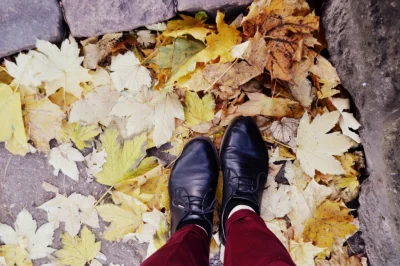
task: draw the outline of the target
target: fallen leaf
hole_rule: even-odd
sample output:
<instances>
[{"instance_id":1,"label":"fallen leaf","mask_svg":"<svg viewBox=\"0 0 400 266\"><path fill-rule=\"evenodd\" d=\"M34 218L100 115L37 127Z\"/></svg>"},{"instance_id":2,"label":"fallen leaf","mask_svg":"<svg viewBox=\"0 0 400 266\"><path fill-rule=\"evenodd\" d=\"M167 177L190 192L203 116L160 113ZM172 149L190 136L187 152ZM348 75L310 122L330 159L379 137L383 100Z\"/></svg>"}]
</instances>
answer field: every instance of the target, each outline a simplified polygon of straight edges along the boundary
<instances>
[{"instance_id":1,"label":"fallen leaf","mask_svg":"<svg viewBox=\"0 0 400 266\"><path fill-rule=\"evenodd\" d=\"M65 136L71 140L76 146L79 150L82 150L90 145L87 143L102 132L98 125L94 125L82 126L81 124L77 123L70 123L72 124L68 124L64 125L63 129Z\"/></svg>"},{"instance_id":2,"label":"fallen leaf","mask_svg":"<svg viewBox=\"0 0 400 266\"><path fill-rule=\"evenodd\" d=\"M156 57L149 61L156 64L161 68L171 68L172 74L183 64L191 57L206 47L202 42L182 38L178 38L171 44L166 46L162 46L158 47L159 51Z\"/></svg>"},{"instance_id":3,"label":"fallen leaf","mask_svg":"<svg viewBox=\"0 0 400 266\"><path fill-rule=\"evenodd\" d=\"M83 64L85 68L96 69L97 65L107 57L111 53L113 48L119 41L123 35L122 33L109 33L111 34L105 34L99 41L99 37L92 37L85 40L81 41L84 57Z\"/></svg>"},{"instance_id":4,"label":"fallen leaf","mask_svg":"<svg viewBox=\"0 0 400 266\"><path fill-rule=\"evenodd\" d=\"M152 81L149 70L140 64L139 60L133 52L129 51L123 55L119 54L116 56L112 56L112 60L110 68L111 72L112 70L111 77L113 82L117 90L120 91L124 90L124 88L137 92L141 90L143 86L150 87Z\"/></svg>"},{"instance_id":5,"label":"fallen leaf","mask_svg":"<svg viewBox=\"0 0 400 266\"><path fill-rule=\"evenodd\" d=\"M348 214L350 210L344 204L327 200L318 207L313 217L307 221L304 233L303 234L305 241L313 241L314 244L319 247L325 248L328 254L332 251L335 237L343 239L357 231L357 227L352 223L354 219L351 215Z\"/></svg>"},{"instance_id":6,"label":"fallen leaf","mask_svg":"<svg viewBox=\"0 0 400 266\"><path fill-rule=\"evenodd\" d=\"M289 145L290 146L295 146L295 138L298 126L299 126L299 120L297 119L284 117L279 121L274 121L271 125L270 129L272 133L272 136L277 140Z\"/></svg>"},{"instance_id":7,"label":"fallen leaf","mask_svg":"<svg viewBox=\"0 0 400 266\"><path fill-rule=\"evenodd\" d=\"M290 201L289 195L290 187L285 185L280 185L278 188L278 185L273 178L269 177L267 183L268 189L264 192L262 197L261 212L261 217L266 221L270 221L276 218L281 218L290 212L291 208L290 209L289 199Z\"/></svg>"},{"instance_id":8,"label":"fallen leaf","mask_svg":"<svg viewBox=\"0 0 400 266\"><path fill-rule=\"evenodd\" d=\"M86 168L86 172L88 176L89 182L91 182L95 176L97 174L101 172L102 171L102 167L106 161L107 153L105 150L98 151L95 149L92 150L94 151L86 156L85 155Z\"/></svg>"},{"instance_id":9,"label":"fallen leaf","mask_svg":"<svg viewBox=\"0 0 400 266\"><path fill-rule=\"evenodd\" d=\"M112 86L111 76L110 75L108 71L103 68L98 66L95 71L89 71L89 73L92 77L92 83L94 88L101 87L99 86L107 85Z\"/></svg>"},{"instance_id":10,"label":"fallen leaf","mask_svg":"<svg viewBox=\"0 0 400 266\"><path fill-rule=\"evenodd\" d=\"M344 110L350 110L350 100L348 99L336 98L331 98L332 103L340 113L341 115L339 120L339 124L343 134L350 137L352 139L358 143L362 142L358 134L350 130L351 129L356 130L360 128L361 124L355 119L353 114L346 111Z\"/></svg>"},{"instance_id":11,"label":"fallen leaf","mask_svg":"<svg viewBox=\"0 0 400 266\"><path fill-rule=\"evenodd\" d=\"M37 73L36 69L32 66L33 60L34 55L32 51L30 51L26 54L20 53L15 58L16 63L11 62L7 60L3 60L7 69L8 74L14 77L13 83L17 84L20 90L22 95L31 95L37 93L37 86L41 85L41 80L37 77Z\"/></svg>"},{"instance_id":12,"label":"fallen leaf","mask_svg":"<svg viewBox=\"0 0 400 266\"><path fill-rule=\"evenodd\" d=\"M173 37L175 38L184 35L190 35L199 40L203 42L205 41L207 35L214 31L208 27L204 20L200 20L186 15L180 14L181 19L168 21L166 30L163 33L164 36Z\"/></svg>"},{"instance_id":13,"label":"fallen leaf","mask_svg":"<svg viewBox=\"0 0 400 266\"><path fill-rule=\"evenodd\" d=\"M155 125L153 134L153 138L154 144L158 147L167 142L171 139L173 130L175 129L175 118L182 120L184 120L184 113L182 105L179 100L176 94L172 93L168 93L157 105L155 111L155 116L154 123Z\"/></svg>"},{"instance_id":14,"label":"fallen leaf","mask_svg":"<svg viewBox=\"0 0 400 266\"><path fill-rule=\"evenodd\" d=\"M145 47L150 46L148 45L156 43L155 36L155 35L150 32L152 31L146 30L141 30L136 33L138 36L137 41Z\"/></svg>"},{"instance_id":15,"label":"fallen leaf","mask_svg":"<svg viewBox=\"0 0 400 266\"><path fill-rule=\"evenodd\" d=\"M78 101L73 104L69 119L69 123L79 122L85 125L91 124L95 124L100 123L107 127L113 118L110 115L110 113L117 100L119 96L119 92L112 90L110 86L102 86L97 88L92 92L88 93L85 98Z\"/></svg>"},{"instance_id":16,"label":"fallen leaf","mask_svg":"<svg viewBox=\"0 0 400 266\"><path fill-rule=\"evenodd\" d=\"M99 224L97 212L94 208L94 204L96 203L96 199L90 195L86 197L80 194L76 193L71 194L69 197L64 196L56 192L56 197L46 202L40 206L38 208L43 210L47 212L48 221L54 223L58 228L61 221L65 223L65 230L72 238L80 232L81 224L85 224L94 228L99 228Z\"/></svg>"},{"instance_id":17,"label":"fallen leaf","mask_svg":"<svg viewBox=\"0 0 400 266\"><path fill-rule=\"evenodd\" d=\"M150 256L165 244L168 238L169 231L168 227L166 215L161 212L155 209L151 212L147 212L143 214L143 222L145 223L142 231L137 233L129 233L123 237L123 241L125 242L129 240L136 240L140 243L149 243L146 258Z\"/></svg>"},{"instance_id":18,"label":"fallen leaf","mask_svg":"<svg viewBox=\"0 0 400 266\"><path fill-rule=\"evenodd\" d=\"M138 165L140 161L145 155L144 147L146 146L147 138L145 134L140 135L135 137L131 140L124 141L121 149L121 143L118 131L114 129L109 129L99 137L107 154L107 162L103 166L101 172L95 175L98 182L109 186L113 186L123 180L127 172Z\"/></svg>"},{"instance_id":19,"label":"fallen leaf","mask_svg":"<svg viewBox=\"0 0 400 266\"><path fill-rule=\"evenodd\" d=\"M290 202L291 210L288 214L288 218L289 217L294 230L295 237L298 238L302 235L305 227L306 221L313 216L318 206L332 193L332 189L323 185L318 184L313 178L304 191L295 186L290 186Z\"/></svg>"},{"instance_id":20,"label":"fallen leaf","mask_svg":"<svg viewBox=\"0 0 400 266\"><path fill-rule=\"evenodd\" d=\"M303 242L303 239L301 239L297 242L293 240L290 241L289 254L290 252L291 257L297 266L315 266L314 259L318 253L322 252L325 249L314 246L311 242Z\"/></svg>"},{"instance_id":21,"label":"fallen leaf","mask_svg":"<svg viewBox=\"0 0 400 266\"><path fill-rule=\"evenodd\" d=\"M220 58L219 63L224 63L233 61L234 59L231 54L232 48L237 44L241 42L240 32L236 30L235 26L228 26L224 21L224 14L219 12L218 11L216 19L218 34L212 33L206 37L207 47L198 53L193 56L182 65L171 77L168 81L165 86L169 88L173 86L175 82L180 78L195 70L196 66L196 62L208 62L218 57Z\"/></svg>"},{"instance_id":22,"label":"fallen leaf","mask_svg":"<svg viewBox=\"0 0 400 266\"><path fill-rule=\"evenodd\" d=\"M91 77L88 73L89 70L85 69L81 65L84 57L79 57L79 50L78 45L72 35L69 39L65 39L61 45L61 49L47 41L38 40L36 44L38 52L34 52L34 67L39 74L37 75L38 79L45 82L46 92L47 96L51 95L56 92L59 88L63 88L66 92L70 93L79 99L82 93L82 89L79 83L84 82L91 81Z\"/></svg>"},{"instance_id":23,"label":"fallen leaf","mask_svg":"<svg viewBox=\"0 0 400 266\"><path fill-rule=\"evenodd\" d=\"M147 29L155 31L159 31L161 32L166 30L167 29L167 25L163 22L159 22L161 23L157 23L145 26Z\"/></svg>"},{"instance_id":24,"label":"fallen leaf","mask_svg":"<svg viewBox=\"0 0 400 266\"><path fill-rule=\"evenodd\" d=\"M361 259L356 255L354 255L350 257L349 256L347 251L348 247L343 247L341 243L341 241L336 241L333 247L333 252L332 250L331 256L329 260L322 260L318 261L316 265L319 266L363 266Z\"/></svg>"},{"instance_id":25,"label":"fallen leaf","mask_svg":"<svg viewBox=\"0 0 400 266\"><path fill-rule=\"evenodd\" d=\"M267 116L283 117L286 116L293 116L293 109L290 107L298 104L297 102L282 98L272 98L265 95L261 93L246 93L250 100L238 106L237 113L241 115L248 116L255 116L261 114Z\"/></svg>"},{"instance_id":26,"label":"fallen leaf","mask_svg":"<svg viewBox=\"0 0 400 266\"><path fill-rule=\"evenodd\" d=\"M215 103L214 98L212 94L206 94L201 100L197 94L198 93L188 91L186 92L185 105L186 105L185 109L185 122L188 127L193 127L212 120L214 117L214 113Z\"/></svg>"},{"instance_id":27,"label":"fallen leaf","mask_svg":"<svg viewBox=\"0 0 400 266\"><path fill-rule=\"evenodd\" d=\"M335 68L331 65L329 61L320 55L316 55L316 62L309 70L310 72L319 77L319 82L322 83L321 92L318 92L318 98L321 99L330 97L340 92L340 91L333 88L340 84L340 78L339 78Z\"/></svg>"},{"instance_id":28,"label":"fallen leaf","mask_svg":"<svg viewBox=\"0 0 400 266\"><path fill-rule=\"evenodd\" d=\"M49 164L53 166L54 168L53 174L57 177L60 170L67 176L76 181L79 181L79 172L77 166L75 162L85 161L83 155L76 149L72 147L72 143L64 143L59 146L51 149L49 156Z\"/></svg>"},{"instance_id":29,"label":"fallen leaf","mask_svg":"<svg viewBox=\"0 0 400 266\"><path fill-rule=\"evenodd\" d=\"M0 240L6 245L0 246L0 256L4 256L8 266L9 265L25 266L32 265L31 260L39 259L47 257L56 250L48 246L52 245L54 230L56 229L52 223L46 223L37 229L37 224L30 213L23 208L17 216L14 226L15 230L10 226L0 223Z\"/></svg>"},{"instance_id":30,"label":"fallen leaf","mask_svg":"<svg viewBox=\"0 0 400 266\"><path fill-rule=\"evenodd\" d=\"M309 117L307 112L304 113L297 131L296 143L297 147L296 155L300 163L302 168L309 176L314 177L316 169L324 174L344 174L344 170L339 161L337 161L332 155L341 155L349 149L354 143L351 139L337 132L327 134L334 126L338 121L341 114L337 111L332 112L328 112L320 116L315 117L311 124L309 122Z\"/></svg>"},{"instance_id":31,"label":"fallen leaf","mask_svg":"<svg viewBox=\"0 0 400 266\"><path fill-rule=\"evenodd\" d=\"M27 141L28 141L25 132L21 109L20 92L14 92L8 85L0 83L0 120L3 128L0 132L0 141L6 141L6 147L11 153L20 155L24 156L25 154L29 152L29 147Z\"/></svg>"},{"instance_id":32,"label":"fallen leaf","mask_svg":"<svg viewBox=\"0 0 400 266\"><path fill-rule=\"evenodd\" d=\"M79 236L71 237L68 233L64 233L61 237L63 248L56 252L57 257L60 259L61 263L65 265L76 266L84 266L88 263L93 260L100 250L101 246L101 242L96 242L94 234L85 226L84 226L80 233L80 238Z\"/></svg>"},{"instance_id":33,"label":"fallen leaf","mask_svg":"<svg viewBox=\"0 0 400 266\"><path fill-rule=\"evenodd\" d=\"M230 63L226 63L221 65L219 64L213 64L207 65L204 70L203 75L207 82L211 84L215 84L221 86L227 86L236 89L238 89L240 85L244 84L253 78L263 73L256 68L250 65L247 62L243 61L234 65Z\"/></svg>"},{"instance_id":34,"label":"fallen leaf","mask_svg":"<svg viewBox=\"0 0 400 266\"><path fill-rule=\"evenodd\" d=\"M134 233L143 223L142 219L142 215L148 210L147 206L142 203L138 200L132 197L120 192L113 192L112 197L115 204L104 204L96 207L101 217L107 222L111 223L107 229L104 233L104 239L111 241L119 241L126 235L130 233Z\"/></svg>"},{"instance_id":35,"label":"fallen leaf","mask_svg":"<svg viewBox=\"0 0 400 266\"><path fill-rule=\"evenodd\" d=\"M34 143L36 148L41 152L43 152L47 154L50 150L49 142L53 139L60 139L62 132L62 119L66 117L58 105L52 103L49 99L45 98L39 100L35 100L34 96L25 97L24 118L25 126L28 132L31 139Z\"/></svg>"}]
</instances>

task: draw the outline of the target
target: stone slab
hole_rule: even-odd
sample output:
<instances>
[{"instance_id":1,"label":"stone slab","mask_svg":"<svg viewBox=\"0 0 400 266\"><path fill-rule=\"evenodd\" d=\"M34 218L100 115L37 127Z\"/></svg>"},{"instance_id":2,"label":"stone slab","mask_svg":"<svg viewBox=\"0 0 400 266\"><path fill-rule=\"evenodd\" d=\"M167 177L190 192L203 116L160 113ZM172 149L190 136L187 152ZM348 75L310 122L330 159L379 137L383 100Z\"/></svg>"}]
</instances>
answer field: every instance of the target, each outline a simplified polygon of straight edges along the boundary
<instances>
[{"instance_id":1,"label":"stone slab","mask_svg":"<svg viewBox=\"0 0 400 266\"><path fill-rule=\"evenodd\" d=\"M383 266L388 265L400 265L400 132L400 54L398 42L400 35L400 2L391 0L374 1L364 0L357 1L347 0L329 0L323 5L322 20L326 33L331 60L336 68L344 86L352 95L360 122L363 126L361 133L367 161L368 178L362 185L359 214L363 236L365 240L367 252L371 265Z\"/></svg>"},{"instance_id":2,"label":"stone slab","mask_svg":"<svg viewBox=\"0 0 400 266\"><path fill-rule=\"evenodd\" d=\"M237 15L240 11L243 12L244 8L249 5L254 1L250 0L194 0L177 0L178 4L177 5L178 11L181 12L194 13L200 11L206 11L211 14L215 16L217 9L230 15Z\"/></svg>"},{"instance_id":3,"label":"stone slab","mask_svg":"<svg viewBox=\"0 0 400 266\"><path fill-rule=\"evenodd\" d=\"M61 194L68 196L74 192L79 193L86 196L90 194L97 199L109 188L95 182L87 183L85 171L82 164L79 165L80 173L79 183L61 174L54 176L52 166L48 164L47 158L42 154L29 154L24 157L12 155L4 148L4 143L0 143L0 223L4 223L9 225L13 224L18 213L23 209L27 209L40 226L48 221L46 212L37 208L36 207L53 198L56 194L47 192L42 187L42 183L45 181L59 188ZM103 266L111 263L129 266L139 266L145 257L147 249L147 244L140 244L134 241L122 242L110 242L102 239L101 252L107 256L107 262L103 262ZM58 249L62 247L61 244L60 234L63 230L63 223L61 223L61 227L56 229L52 247ZM100 240L101 233L105 231L107 225L99 216L100 228L90 228L96 236L96 240ZM39 266L50 261L47 259L33 260L34 266Z\"/></svg>"},{"instance_id":4,"label":"stone slab","mask_svg":"<svg viewBox=\"0 0 400 266\"><path fill-rule=\"evenodd\" d=\"M63 25L63 19L61 9L57 0L0 0L0 58L5 56L10 55L22 50L26 50L35 47L36 41L37 39L46 40L52 42L58 42L62 40L64 34Z\"/></svg>"},{"instance_id":5,"label":"stone slab","mask_svg":"<svg viewBox=\"0 0 400 266\"><path fill-rule=\"evenodd\" d=\"M65 17L71 32L74 37L88 37L102 35L106 33L128 31L138 27L160 22L171 18L176 15L175 0L89 0L62 0L65 12Z\"/></svg>"}]
</instances>

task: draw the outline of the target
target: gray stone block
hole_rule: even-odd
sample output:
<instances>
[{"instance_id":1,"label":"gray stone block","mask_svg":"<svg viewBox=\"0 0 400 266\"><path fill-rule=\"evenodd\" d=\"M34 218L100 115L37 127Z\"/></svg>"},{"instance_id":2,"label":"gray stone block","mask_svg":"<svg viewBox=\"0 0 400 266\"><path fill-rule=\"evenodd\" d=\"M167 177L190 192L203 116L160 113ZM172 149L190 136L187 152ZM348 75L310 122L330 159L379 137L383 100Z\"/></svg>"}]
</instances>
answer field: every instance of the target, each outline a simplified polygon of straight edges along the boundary
<instances>
[{"instance_id":1,"label":"gray stone block","mask_svg":"<svg viewBox=\"0 0 400 266\"><path fill-rule=\"evenodd\" d=\"M176 8L173 0L85 0L62 0L65 12L65 17L71 32L74 37L88 37L101 35L107 33L125 31L131 30L138 27L160 22L171 18L176 15Z\"/></svg>"},{"instance_id":2,"label":"gray stone block","mask_svg":"<svg viewBox=\"0 0 400 266\"><path fill-rule=\"evenodd\" d=\"M63 21L61 9L57 0L0 0L0 58L17 52L23 50L34 48L37 39L45 40L53 42L58 42L62 40L64 32L63 27Z\"/></svg>"},{"instance_id":3,"label":"gray stone block","mask_svg":"<svg viewBox=\"0 0 400 266\"><path fill-rule=\"evenodd\" d=\"M371 265L383 266L388 265L400 265L400 145L400 56L398 42L400 34L400 21L397 17L400 13L400 6L398 1L388 0L376 1L362 0L358 1L344 0L328 0L323 8L322 20L326 33L331 59L336 68L344 86L352 95L360 121L363 126L361 134L366 155L369 178L362 185L359 214L363 234L366 244L367 252Z\"/></svg>"},{"instance_id":4,"label":"gray stone block","mask_svg":"<svg viewBox=\"0 0 400 266\"><path fill-rule=\"evenodd\" d=\"M178 4L178 11L181 12L194 13L198 11L206 11L212 15L215 15L217 10L227 13L230 15L235 15L239 13L239 12L243 12L243 8L249 5L254 1L250 0L177 0Z\"/></svg>"}]
</instances>

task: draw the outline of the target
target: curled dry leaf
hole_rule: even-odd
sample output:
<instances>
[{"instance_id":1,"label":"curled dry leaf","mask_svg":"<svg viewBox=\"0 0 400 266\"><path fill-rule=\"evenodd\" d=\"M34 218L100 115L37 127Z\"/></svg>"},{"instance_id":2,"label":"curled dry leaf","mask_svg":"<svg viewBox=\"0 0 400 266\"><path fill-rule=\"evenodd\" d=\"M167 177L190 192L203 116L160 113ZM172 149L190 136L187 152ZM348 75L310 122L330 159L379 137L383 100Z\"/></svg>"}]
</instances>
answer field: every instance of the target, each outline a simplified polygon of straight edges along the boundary
<instances>
[{"instance_id":1,"label":"curled dry leaf","mask_svg":"<svg viewBox=\"0 0 400 266\"><path fill-rule=\"evenodd\" d=\"M274 121L271 125L270 129L274 138L282 142L291 146L295 146L295 138L298 126L299 126L299 120L297 119L284 117L279 121Z\"/></svg>"},{"instance_id":2,"label":"curled dry leaf","mask_svg":"<svg viewBox=\"0 0 400 266\"><path fill-rule=\"evenodd\" d=\"M105 34L99 41L98 37L92 37L82 41L81 42L83 49L84 58L83 63L83 67L90 69L96 69L97 65L107 57L111 53L113 48L119 41L123 35L122 33L113 33L109 34Z\"/></svg>"},{"instance_id":3,"label":"curled dry leaf","mask_svg":"<svg viewBox=\"0 0 400 266\"><path fill-rule=\"evenodd\" d=\"M344 135L348 136L358 143L362 142L358 134L350 130L351 129L356 130L360 128L361 124L355 119L353 114L346 111L346 110L350 110L350 100L348 99L335 98L331 98L332 103L341 114L341 116L339 120L339 124L342 131Z\"/></svg>"},{"instance_id":4,"label":"curled dry leaf","mask_svg":"<svg viewBox=\"0 0 400 266\"><path fill-rule=\"evenodd\" d=\"M246 116L255 116L261 114L267 116L283 117L286 116L290 117L294 115L294 109L298 103L284 98L272 98L265 95L261 93L246 93L250 100L238 106L236 113Z\"/></svg>"},{"instance_id":5,"label":"curled dry leaf","mask_svg":"<svg viewBox=\"0 0 400 266\"><path fill-rule=\"evenodd\" d=\"M48 154L50 150L49 142L53 139L60 139L62 132L62 119L66 117L58 105L52 103L49 99L45 98L38 100L36 100L34 96L25 97L24 118L25 126L28 132L31 139L34 143L38 151Z\"/></svg>"}]
</instances>

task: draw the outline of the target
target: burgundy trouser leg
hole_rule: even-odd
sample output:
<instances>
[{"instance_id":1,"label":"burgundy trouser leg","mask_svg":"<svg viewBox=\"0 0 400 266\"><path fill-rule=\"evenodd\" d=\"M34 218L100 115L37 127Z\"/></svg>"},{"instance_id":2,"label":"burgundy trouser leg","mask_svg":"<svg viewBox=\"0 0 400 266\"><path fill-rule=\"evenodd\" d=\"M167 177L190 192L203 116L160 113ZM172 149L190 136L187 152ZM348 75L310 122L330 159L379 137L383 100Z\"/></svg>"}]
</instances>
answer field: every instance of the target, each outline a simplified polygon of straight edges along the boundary
<instances>
[{"instance_id":1,"label":"burgundy trouser leg","mask_svg":"<svg viewBox=\"0 0 400 266\"><path fill-rule=\"evenodd\" d=\"M228 219L226 227L227 239L224 260L224 266L243 266L247 265L258 266L295 266L295 265L286 249L280 241L266 226L262 218L254 212L249 210L239 210Z\"/></svg>"},{"instance_id":2,"label":"burgundy trouser leg","mask_svg":"<svg viewBox=\"0 0 400 266\"><path fill-rule=\"evenodd\" d=\"M195 225L187 225L175 232L165 245L142 263L142 266L204 266L209 265L209 259L210 241L205 230Z\"/></svg>"},{"instance_id":3,"label":"burgundy trouser leg","mask_svg":"<svg viewBox=\"0 0 400 266\"><path fill-rule=\"evenodd\" d=\"M249 210L240 210L233 214L227 221L227 244L225 250L224 266L295 266L289 254L279 240L266 226L261 217L254 212ZM164 246L146 260L141 266L205 266L209 265L209 240L205 231L197 226L193 225L187 225L176 232Z\"/></svg>"}]
</instances>

